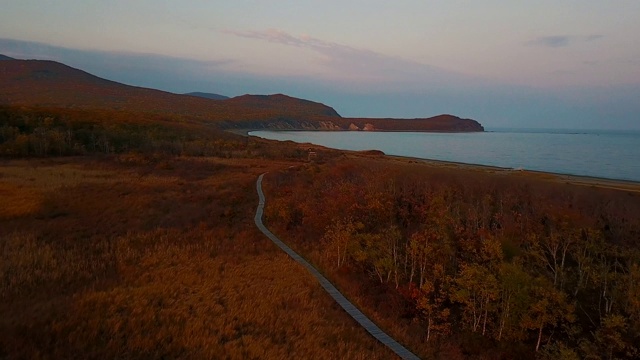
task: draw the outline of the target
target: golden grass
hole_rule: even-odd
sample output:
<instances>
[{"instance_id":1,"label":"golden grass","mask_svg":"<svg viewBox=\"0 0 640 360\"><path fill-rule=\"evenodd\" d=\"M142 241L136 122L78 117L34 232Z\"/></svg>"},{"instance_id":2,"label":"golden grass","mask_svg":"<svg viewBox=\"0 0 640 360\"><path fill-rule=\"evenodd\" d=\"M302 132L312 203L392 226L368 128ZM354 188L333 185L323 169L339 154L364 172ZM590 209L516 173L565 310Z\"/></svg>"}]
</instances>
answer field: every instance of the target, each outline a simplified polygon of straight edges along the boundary
<instances>
[{"instance_id":1,"label":"golden grass","mask_svg":"<svg viewBox=\"0 0 640 360\"><path fill-rule=\"evenodd\" d=\"M37 212L41 208L43 200L41 195L35 190L8 183L0 183L0 197L3 201L3 205L0 208L0 218L11 218L31 215Z\"/></svg>"},{"instance_id":2,"label":"golden grass","mask_svg":"<svg viewBox=\"0 0 640 360\"><path fill-rule=\"evenodd\" d=\"M32 191L41 201L29 210L0 215L0 357L19 358L226 358L230 359L335 358L367 359L389 358L393 355L373 339L340 309L308 273L276 248L254 228L252 216L256 206L255 179L262 172L292 165L258 160L229 160L205 158L185 158L139 159L106 158L92 160L84 159L13 161L0 163L0 188L14 195L6 203L15 207Z\"/></svg>"},{"instance_id":3,"label":"golden grass","mask_svg":"<svg viewBox=\"0 0 640 360\"><path fill-rule=\"evenodd\" d=\"M35 160L27 161L24 160L20 161L13 161L0 167L0 180L4 183L21 184L27 187L42 190L53 190L61 187L70 186L74 186L83 183L109 183L113 182L113 173L101 170L93 169L88 169L76 163Z\"/></svg>"}]
</instances>

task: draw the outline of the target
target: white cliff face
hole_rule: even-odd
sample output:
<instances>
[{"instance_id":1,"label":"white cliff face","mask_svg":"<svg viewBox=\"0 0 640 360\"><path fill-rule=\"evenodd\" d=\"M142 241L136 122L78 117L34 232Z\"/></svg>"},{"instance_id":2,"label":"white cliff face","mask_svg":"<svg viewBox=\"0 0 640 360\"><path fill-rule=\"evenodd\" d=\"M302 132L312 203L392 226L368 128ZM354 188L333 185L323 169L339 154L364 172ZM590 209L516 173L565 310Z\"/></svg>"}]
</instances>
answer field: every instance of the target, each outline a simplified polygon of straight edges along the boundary
<instances>
[{"instance_id":1,"label":"white cliff face","mask_svg":"<svg viewBox=\"0 0 640 360\"><path fill-rule=\"evenodd\" d=\"M341 128L336 124L330 121L320 121L319 124L319 129L324 130L341 130Z\"/></svg>"},{"instance_id":2,"label":"white cliff face","mask_svg":"<svg viewBox=\"0 0 640 360\"><path fill-rule=\"evenodd\" d=\"M316 130L325 131L414 131L418 132L422 131L431 132L479 132L484 131L483 127L477 121L449 116L444 115L439 117L420 119L353 119L337 118L305 119L289 118L283 117L266 120L240 121L227 121L220 124L221 129L235 128L285 130L303 130L312 131Z\"/></svg>"},{"instance_id":3,"label":"white cliff face","mask_svg":"<svg viewBox=\"0 0 640 360\"><path fill-rule=\"evenodd\" d=\"M258 128L264 128L276 130L315 130L334 131L345 130L337 124L331 121L318 121L320 122L306 121L291 120L289 121L283 120L281 121L272 121L262 125L263 126L259 126L257 122Z\"/></svg>"}]
</instances>

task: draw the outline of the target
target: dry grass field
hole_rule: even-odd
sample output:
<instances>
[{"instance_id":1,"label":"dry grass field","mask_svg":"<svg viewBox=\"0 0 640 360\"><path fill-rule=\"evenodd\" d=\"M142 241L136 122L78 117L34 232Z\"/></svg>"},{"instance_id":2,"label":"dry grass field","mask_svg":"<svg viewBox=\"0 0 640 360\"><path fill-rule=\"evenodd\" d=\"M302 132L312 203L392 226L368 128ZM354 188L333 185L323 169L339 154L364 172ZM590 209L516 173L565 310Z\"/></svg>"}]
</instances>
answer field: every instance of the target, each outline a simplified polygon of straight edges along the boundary
<instances>
[{"instance_id":1,"label":"dry grass field","mask_svg":"<svg viewBox=\"0 0 640 360\"><path fill-rule=\"evenodd\" d=\"M260 173L299 164L250 159L241 160L135 155L120 155L111 157L13 160L0 163L0 358L177 358L280 359L285 358L364 359L389 358L393 355L373 339L333 303L311 276L282 253L254 228L253 215L256 205L255 180Z\"/></svg>"}]
</instances>

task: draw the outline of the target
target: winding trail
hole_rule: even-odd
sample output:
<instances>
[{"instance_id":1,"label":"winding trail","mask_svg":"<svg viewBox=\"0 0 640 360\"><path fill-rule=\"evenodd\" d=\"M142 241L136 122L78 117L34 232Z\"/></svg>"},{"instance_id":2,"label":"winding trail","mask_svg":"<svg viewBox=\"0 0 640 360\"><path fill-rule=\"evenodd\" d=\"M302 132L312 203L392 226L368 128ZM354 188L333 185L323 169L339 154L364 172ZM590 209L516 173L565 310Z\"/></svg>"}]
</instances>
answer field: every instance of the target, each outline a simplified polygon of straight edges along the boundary
<instances>
[{"instance_id":1,"label":"winding trail","mask_svg":"<svg viewBox=\"0 0 640 360\"><path fill-rule=\"evenodd\" d=\"M271 240L291 257L303 266L319 281L321 285L338 304L354 319L375 338L388 347L400 357L403 359L419 359L418 357L392 338L378 327L342 294L338 290L335 286L324 277L321 273L302 257L295 252L266 228L262 221L265 203L265 197L261 187L263 178L265 174L261 174L257 181L257 190L259 197L259 201L254 220L257 227Z\"/></svg>"}]
</instances>

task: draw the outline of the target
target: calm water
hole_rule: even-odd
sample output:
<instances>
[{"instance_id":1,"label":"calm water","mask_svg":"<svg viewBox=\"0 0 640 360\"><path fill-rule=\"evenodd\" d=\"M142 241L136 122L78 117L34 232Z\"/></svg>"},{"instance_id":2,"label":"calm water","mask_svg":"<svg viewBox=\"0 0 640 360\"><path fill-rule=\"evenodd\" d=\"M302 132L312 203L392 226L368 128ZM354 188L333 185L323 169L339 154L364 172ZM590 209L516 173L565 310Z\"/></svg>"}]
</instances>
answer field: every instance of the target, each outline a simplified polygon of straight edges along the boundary
<instances>
[{"instance_id":1,"label":"calm water","mask_svg":"<svg viewBox=\"0 0 640 360\"><path fill-rule=\"evenodd\" d=\"M307 142L333 148L349 150L361 150L378 149L390 155L404 156L522 169L607 178L640 181L640 131L612 131L489 129L483 133L425 133L403 132L327 132L305 131L254 131L250 135L276 140L291 140L297 142Z\"/></svg>"}]
</instances>

